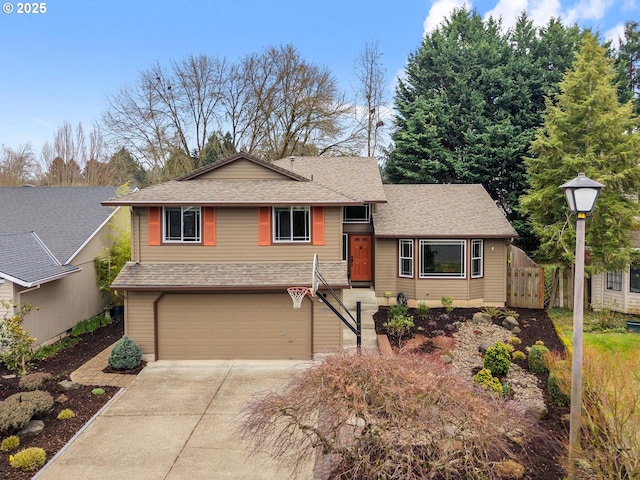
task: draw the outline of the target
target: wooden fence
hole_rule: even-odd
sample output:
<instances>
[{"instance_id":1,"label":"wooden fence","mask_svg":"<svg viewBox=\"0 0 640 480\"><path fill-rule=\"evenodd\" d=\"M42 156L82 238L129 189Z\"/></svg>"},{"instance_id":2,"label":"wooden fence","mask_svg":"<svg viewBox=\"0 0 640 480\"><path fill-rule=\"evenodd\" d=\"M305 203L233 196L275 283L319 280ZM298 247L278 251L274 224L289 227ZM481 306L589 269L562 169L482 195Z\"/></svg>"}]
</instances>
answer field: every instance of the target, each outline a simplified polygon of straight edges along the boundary
<instances>
[{"instance_id":1,"label":"wooden fence","mask_svg":"<svg viewBox=\"0 0 640 480\"><path fill-rule=\"evenodd\" d=\"M509 249L509 260L507 272L507 307L543 309L545 300L545 286L544 269L536 264L524 251L510 244Z\"/></svg>"}]
</instances>

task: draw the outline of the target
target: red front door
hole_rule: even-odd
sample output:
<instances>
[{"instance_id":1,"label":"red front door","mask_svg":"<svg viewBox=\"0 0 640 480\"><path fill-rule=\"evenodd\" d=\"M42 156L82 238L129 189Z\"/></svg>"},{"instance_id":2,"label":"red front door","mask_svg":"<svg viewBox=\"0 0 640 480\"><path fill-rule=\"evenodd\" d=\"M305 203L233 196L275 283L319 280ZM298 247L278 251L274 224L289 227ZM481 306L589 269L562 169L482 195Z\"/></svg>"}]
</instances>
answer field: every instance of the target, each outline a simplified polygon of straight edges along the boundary
<instances>
[{"instance_id":1,"label":"red front door","mask_svg":"<svg viewBox=\"0 0 640 480\"><path fill-rule=\"evenodd\" d=\"M351 278L352 281L363 281L367 282L372 280L372 258L371 235L350 235Z\"/></svg>"}]
</instances>

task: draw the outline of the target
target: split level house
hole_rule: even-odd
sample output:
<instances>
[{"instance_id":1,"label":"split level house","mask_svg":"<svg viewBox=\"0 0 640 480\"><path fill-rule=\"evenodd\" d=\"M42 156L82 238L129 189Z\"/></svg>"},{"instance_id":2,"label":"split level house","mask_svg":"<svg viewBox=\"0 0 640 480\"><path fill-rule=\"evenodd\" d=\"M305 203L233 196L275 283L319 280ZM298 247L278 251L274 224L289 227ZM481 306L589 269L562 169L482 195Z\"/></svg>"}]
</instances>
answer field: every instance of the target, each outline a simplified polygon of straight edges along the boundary
<instances>
[{"instance_id":1,"label":"split level house","mask_svg":"<svg viewBox=\"0 0 640 480\"><path fill-rule=\"evenodd\" d=\"M506 293L507 245L517 234L481 185L383 185L377 161L373 158L349 157L292 157L269 162L239 153L174 180L107 201L103 205L132 207L132 257L111 286L125 292L126 334L142 346L144 354L154 359L226 359L230 358L303 359L342 349L342 325L321 296L306 296L300 309L294 309L286 289L293 286L311 287L313 255L318 254L322 293L331 289L339 298L345 288L372 287L382 306L404 291L412 305L422 301L438 307L442 296L451 296L457 306L505 305Z\"/></svg>"},{"instance_id":2,"label":"split level house","mask_svg":"<svg viewBox=\"0 0 640 480\"><path fill-rule=\"evenodd\" d=\"M99 203L116 195L116 187L0 187L0 298L12 304L28 304L33 307L30 313L24 317L23 326L36 340L37 345L49 343L58 339L79 322L102 312L106 302L97 284L94 259L102 254L113 242L110 221L118 210ZM14 308L7 309L0 306L0 318L7 314L12 315Z\"/></svg>"}]
</instances>

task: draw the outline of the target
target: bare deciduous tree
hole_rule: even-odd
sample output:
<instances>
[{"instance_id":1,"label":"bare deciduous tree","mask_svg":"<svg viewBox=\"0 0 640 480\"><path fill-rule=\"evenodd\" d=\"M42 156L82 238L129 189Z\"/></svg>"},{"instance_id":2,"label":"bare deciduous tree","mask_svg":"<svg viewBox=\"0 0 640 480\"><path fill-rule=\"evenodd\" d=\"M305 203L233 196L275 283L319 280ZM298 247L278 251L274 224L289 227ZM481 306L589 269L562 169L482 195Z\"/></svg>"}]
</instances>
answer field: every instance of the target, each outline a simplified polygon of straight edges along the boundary
<instances>
[{"instance_id":1,"label":"bare deciduous tree","mask_svg":"<svg viewBox=\"0 0 640 480\"><path fill-rule=\"evenodd\" d=\"M15 149L2 145L0 153L0 186L21 186L32 180L34 171L36 164L34 154L30 143L26 143Z\"/></svg>"},{"instance_id":2,"label":"bare deciduous tree","mask_svg":"<svg viewBox=\"0 0 640 480\"><path fill-rule=\"evenodd\" d=\"M354 71L359 83L356 90L356 102L361 112L357 117L358 124L364 129L366 139L366 153L368 157L378 156L380 139L384 129L383 110L385 102L385 72L381 62L382 52L380 52L378 42L367 42L364 49L354 61Z\"/></svg>"}]
</instances>

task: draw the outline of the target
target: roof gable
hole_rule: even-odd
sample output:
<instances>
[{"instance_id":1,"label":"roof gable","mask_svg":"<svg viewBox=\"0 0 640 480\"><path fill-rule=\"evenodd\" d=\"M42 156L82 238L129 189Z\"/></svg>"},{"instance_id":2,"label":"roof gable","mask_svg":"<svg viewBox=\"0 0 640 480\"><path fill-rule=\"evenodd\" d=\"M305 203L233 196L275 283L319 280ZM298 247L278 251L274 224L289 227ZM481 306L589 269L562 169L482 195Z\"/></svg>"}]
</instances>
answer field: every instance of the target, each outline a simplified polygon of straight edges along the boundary
<instances>
[{"instance_id":1,"label":"roof gable","mask_svg":"<svg viewBox=\"0 0 640 480\"><path fill-rule=\"evenodd\" d=\"M502 212L491 198L482 185L474 184L395 184L383 186L389 203L380 205L373 214L376 236L384 237L479 238L512 238L518 236Z\"/></svg>"},{"instance_id":2,"label":"roof gable","mask_svg":"<svg viewBox=\"0 0 640 480\"><path fill-rule=\"evenodd\" d=\"M182 181L198 179L213 179L236 180L263 179L276 179L287 180L308 181L308 178L282 168L271 162L259 159L245 153L239 153L234 155L197 169L177 179L177 181Z\"/></svg>"}]
</instances>

